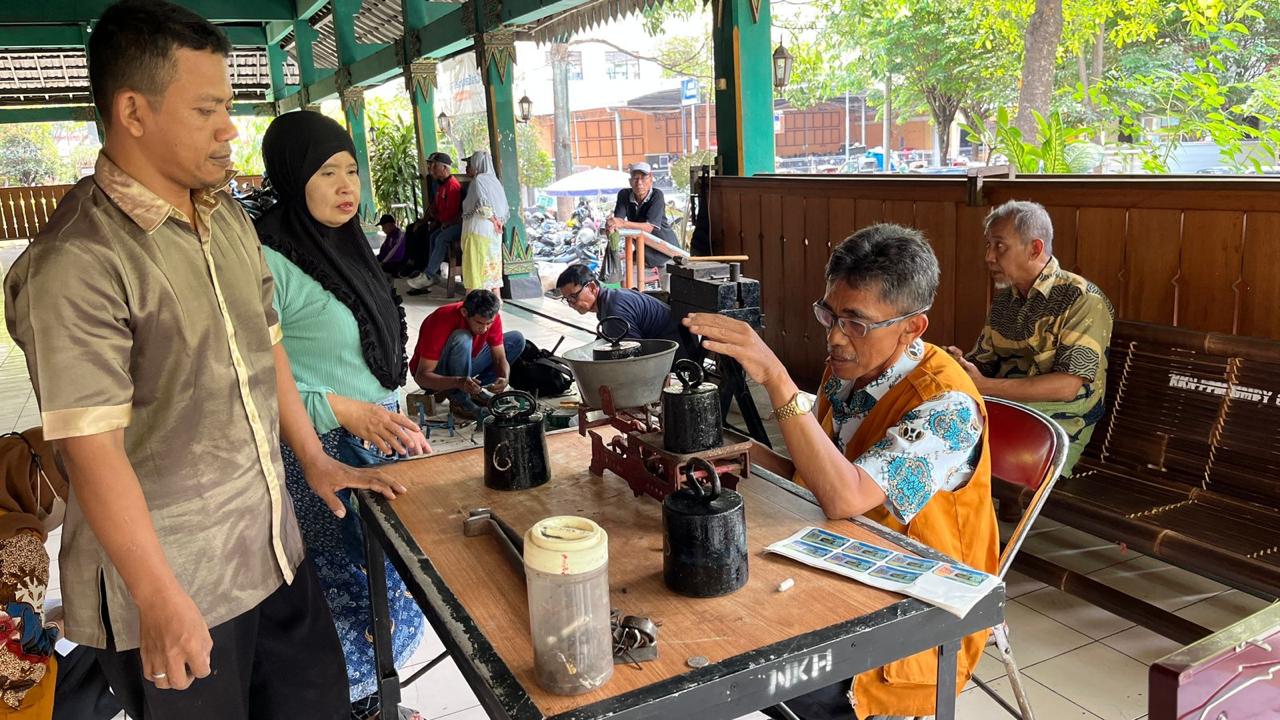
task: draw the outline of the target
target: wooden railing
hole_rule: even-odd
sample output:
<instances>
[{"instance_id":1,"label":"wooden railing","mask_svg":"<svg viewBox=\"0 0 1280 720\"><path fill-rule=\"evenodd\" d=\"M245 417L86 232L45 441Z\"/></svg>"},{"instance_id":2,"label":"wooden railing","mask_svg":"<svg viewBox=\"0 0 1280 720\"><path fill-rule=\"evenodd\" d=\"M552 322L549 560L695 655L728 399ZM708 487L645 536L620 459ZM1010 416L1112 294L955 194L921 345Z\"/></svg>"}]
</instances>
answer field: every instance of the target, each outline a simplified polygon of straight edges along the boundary
<instances>
[{"instance_id":1,"label":"wooden railing","mask_svg":"<svg viewBox=\"0 0 1280 720\"><path fill-rule=\"evenodd\" d=\"M21 239L32 239L49 219L62 197L71 189L72 185L52 185L54 186L0 188L0 240Z\"/></svg>"},{"instance_id":2,"label":"wooden railing","mask_svg":"<svg viewBox=\"0 0 1280 720\"><path fill-rule=\"evenodd\" d=\"M74 186L70 185L47 185L49 186L0 188L0 240L31 239L35 237L48 221L62 197ZM241 187L261 187L262 177L257 175L238 176L237 181Z\"/></svg>"},{"instance_id":3,"label":"wooden railing","mask_svg":"<svg viewBox=\"0 0 1280 720\"><path fill-rule=\"evenodd\" d=\"M1044 177L1010 180L963 178L761 176L752 178L714 177L711 182L711 232L715 253L750 255L744 274L761 280L767 339L799 379L814 387L825 359L824 337L809 308L824 292L823 270L832 246L859 228L882 221L919 227L932 245L941 265L941 282L926 338L936 343L971 347L985 319L991 287L984 262L983 217L995 206L1011 199L1035 200L1047 206L1055 225L1054 252L1063 266L1097 283L1116 306L1118 317L1210 331L1280 339L1280 181L1203 178L1112 178Z\"/></svg>"}]
</instances>

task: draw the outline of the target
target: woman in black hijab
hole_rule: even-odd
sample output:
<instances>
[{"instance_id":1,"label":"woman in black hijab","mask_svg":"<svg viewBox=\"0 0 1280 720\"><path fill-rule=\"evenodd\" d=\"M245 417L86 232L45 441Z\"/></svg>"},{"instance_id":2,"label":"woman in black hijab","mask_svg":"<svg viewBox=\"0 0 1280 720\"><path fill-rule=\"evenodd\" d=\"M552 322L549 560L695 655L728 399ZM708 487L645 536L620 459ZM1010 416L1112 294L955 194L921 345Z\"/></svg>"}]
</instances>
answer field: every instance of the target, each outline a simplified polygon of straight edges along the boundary
<instances>
[{"instance_id":1,"label":"woman in black hijab","mask_svg":"<svg viewBox=\"0 0 1280 720\"><path fill-rule=\"evenodd\" d=\"M361 188L352 139L338 123L320 114L306 111L283 114L273 121L262 141L265 168L279 201L255 223L274 279L274 301L298 389L327 454L356 467L377 464L398 456L431 451L417 424L398 412L398 390L406 378L406 329L402 304L376 260L357 218ZM353 718L369 717L377 711L376 674L369 622L369 601L357 513L350 512L340 521L307 486L298 458L285 445L286 480L309 557L313 560L325 591L346 658ZM394 631L393 648L397 664L406 664L421 640L425 620L389 562L386 568Z\"/></svg>"}]
</instances>

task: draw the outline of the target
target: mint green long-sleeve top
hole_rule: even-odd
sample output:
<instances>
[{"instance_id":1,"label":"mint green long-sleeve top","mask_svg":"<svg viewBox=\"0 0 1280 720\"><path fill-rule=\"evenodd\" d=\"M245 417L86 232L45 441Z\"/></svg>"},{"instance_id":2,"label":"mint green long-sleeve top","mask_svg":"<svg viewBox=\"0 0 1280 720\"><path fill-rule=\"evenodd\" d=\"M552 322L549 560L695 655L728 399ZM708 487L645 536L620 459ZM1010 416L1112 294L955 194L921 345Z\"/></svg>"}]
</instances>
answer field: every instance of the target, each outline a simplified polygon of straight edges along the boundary
<instances>
[{"instance_id":1,"label":"mint green long-sleeve top","mask_svg":"<svg viewBox=\"0 0 1280 720\"><path fill-rule=\"evenodd\" d=\"M271 248L264 247L263 252L275 282L273 305L279 316L286 349L297 386L311 421L317 432L322 434L341 427L329 403L328 395L333 394L374 404L396 392L382 386L367 367L362 352L357 323L349 308L292 262Z\"/></svg>"}]
</instances>

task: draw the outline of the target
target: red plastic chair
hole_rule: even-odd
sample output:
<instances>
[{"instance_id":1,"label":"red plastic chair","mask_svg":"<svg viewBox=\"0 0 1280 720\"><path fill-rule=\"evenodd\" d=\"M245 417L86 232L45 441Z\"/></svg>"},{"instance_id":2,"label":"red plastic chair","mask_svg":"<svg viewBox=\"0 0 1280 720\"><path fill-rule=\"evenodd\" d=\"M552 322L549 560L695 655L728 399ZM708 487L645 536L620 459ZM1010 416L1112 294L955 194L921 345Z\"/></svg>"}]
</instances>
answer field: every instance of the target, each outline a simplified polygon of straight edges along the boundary
<instances>
[{"instance_id":1,"label":"red plastic chair","mask_svg":"<svg viewBox=\"0 0 1280 720\"><path fill-rule=\"evenodd\" d=\"M1065 462L1068 449L1068 438L1062 427L1041 412L1021 404L996 398L984 398L987 411L989 451L992 477L1029 488L1035 492L1002 551L998 567L998 577L1004 578L1057 479ZM985 683L975 676L974 682L1015 718L1034 720L1034 716L1022 684L1021 677L1012 654L1007 623L993 628L992 641L1000 651L1010 683L1021 712L1013 708Z\"/></svg>"}]
</instances>

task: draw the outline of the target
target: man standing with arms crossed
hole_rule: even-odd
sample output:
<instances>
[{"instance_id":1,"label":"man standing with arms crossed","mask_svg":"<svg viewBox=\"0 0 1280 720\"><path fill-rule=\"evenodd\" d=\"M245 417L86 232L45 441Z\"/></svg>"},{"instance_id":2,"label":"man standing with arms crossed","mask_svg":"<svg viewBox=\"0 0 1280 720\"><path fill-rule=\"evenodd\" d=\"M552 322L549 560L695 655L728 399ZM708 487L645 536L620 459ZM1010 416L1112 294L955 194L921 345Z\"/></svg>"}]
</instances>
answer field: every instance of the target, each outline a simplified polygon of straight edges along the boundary
<instances>
[{"instance_id":1,"label":"man standing with arms crossed","mask_svg":"<svg viewBox=\"0 0 1280 720\"><path fill-rule=\"evenodd\" d=\"M189 11L161 0L126 0L106 10L89 38L89 75L107 137L93 176L82 180L62 201L47 227L14 265L5 283L8 328L26 355L45 430L66 467L71 489L60 561L68 638L95 648L114 693L134 719L343 718L349 711L342 654L329 611L303 547L283 479L279 436L299 454L311 488L341 516L346 510L337 490L369 487L393 498L396 490L375 474L359 473L327 458L309 423L291 375L272 301L273 284L249 219L224 190L233 174L230 155L232 91L226 66L230 45L219 29Z\"/></svg>"}]
</instances>

